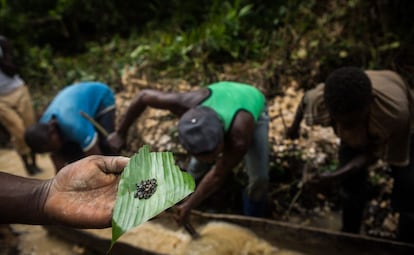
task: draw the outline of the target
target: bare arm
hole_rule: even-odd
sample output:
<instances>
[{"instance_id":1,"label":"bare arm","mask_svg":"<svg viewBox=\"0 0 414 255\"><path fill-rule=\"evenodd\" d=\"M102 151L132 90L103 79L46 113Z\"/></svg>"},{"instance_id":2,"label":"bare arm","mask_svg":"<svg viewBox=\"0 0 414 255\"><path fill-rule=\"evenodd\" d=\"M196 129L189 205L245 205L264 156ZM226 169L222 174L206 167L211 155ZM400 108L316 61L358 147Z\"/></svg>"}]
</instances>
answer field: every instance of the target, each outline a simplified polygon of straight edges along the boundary
<instances>
[{"instance_id":1,"label":"bare arm","mask_svg":"<svg viewBox=\"0 0 414 255\"><path fill-rule=\"evenodd\" d=\"M53 163L55 167L56 172L57 172L68 164L68 162L66 161L64 156L59 152L52 152L51 154L51 158ZM84 152L85 156L100 155L102 155L102 152L99 147L97 142L95 142L95 144L88 150Z\"/></svg>"},{"instance_id":2,"label":"bare arm","mask_svg":"<svg viewBox=\"0 0 414 255\"><path fill-rule=\"evenodd\" d=\"M98 142L94 142L96 143L88 150L84 152L86 156L97 155L102 155L102 152L98 144Z\"/></svg>"},{"instance_id":3,"label":"bare arm","mask_svg":"<svg viewBox=\"0 0 414 255\"><path fill-rule=\"evenodd\" d=\"M170 110L174 113L178 111L183 111L182 106L180 103L180 95L177 93L167 93L154 90L142 90L132 101L121 121L119 126L116 131L121 137L125 138L129 128L132 124L142 113L146 108L148 106L155 108Z\"/></svg>"},{"instance_id":4,"label":"bare arm","mask_svg":"<svg viewBox=\"0 0 414 255\"><path fill-rule=\"evenodd\" d=\"M142 90L132 101L125 114L121 119L120 124L116 131L112 133L108 136L108 142L115 151L119 151L124 146L127 133L130 127L136 119L140 116L147 106L160 109L165 109L171 111L174 115L180 116L190 108L196 105L204 98L208 95L208 90L205 89L196 91L184 93L169 93L152 90Z\"/></svg>"},{"instance_id":5,"label":"bare arm","mask_svg":"<svg viewBox=\"0 0 414 255\"><path fill-rule=\"evenodd\" d=\"M233 123L233 126L228 139L231 141L226 141L222 157L218 159L214 167L206 174L197 187L195 191L179 208L179 216L176 218L179 223L184 223L191 209L197 206L208 197L215 192L221 187L232 170L243 158L247 151L250 145L254 128L254 121L250 114L241 111L237 116Z\"/></svg>"},{"instance_id":6,"label":"bare arm","mask_svg":"<svg viewBox=\"0 0 414 255\"><path fill-rule=\"evenodd\" d=\"M296 139L299 138L300 126L302 119L303 121L304 111L304 98L303 96L300 103L297 107L295 114L294 120L290 127L287 129L286 138L292 139Z\"/></svg>"},{"instance_id":7,"label":"bare arm","mask_svg":"<svg viewBox=\"0 0 414 255\"><path fill-rule=\"evenodd\" d=\"M52 152L50 156L54 165L55 169L56 173L57 172L64 167L67 163L64 159L64 158L60 153L56 152Z\"/></svg>"},{"instance_id":8,"label":"bare arm","mask_svg":"<svg viewBox=\"0 0 414 255\"><path fill-rule=\"evenodd\" d=\"M121 172L128 162L129 158L121 157L91 156L68 165L58 172L54 178L47 180L40 180L21 177L4 173L0 173L0 223L45 224L59 224L71 227L84 228L103 228L111 225L112 213L115 202L118 184Z\"/></svg>"},{"instance_id":9,"label":"bare arm","mask_svg":"<svg viewBox=\"0 0 414 255\"><path fill-rule=\"evenodd\" d=\"M47 180L30 179L5 173L0 173L0 207L2 208L0 211L0 222L5 223L41 224L50 223L49 219L43 212L43 205L50 187L51 181Z\"/></svg>"},{"instance_id":10,"label":"bare arm","mask_svg":"<svg viewBox=\"0 0 414 255\"><path fill-rule=\"evenodd\" d=\"M347 164L331 174L332 179L341 179L347 176L351 175L359 170L364 168L364 167L368 166L368 164L372 163L372 157L371 157L367 154L360 154L354 158Z\"/></svg>"},{"instance_id":11,"label":"bare arm","mask_svg":"<svg viewBox=\"0 0 414 255\"><path fill-rule=\"evenodd\" d=\"M57 172L68 164L63 155L59 152L52 152L51 155L50 155L56 171ZM98 155L102 155L102 153L97 143L94 144L89 150L84 152L86 157L87 156Z\"/></svg>"},{"instance_id":12,"label":"bare arm","mask_svg":"<svg viewBox=\"0 0 414 255\"><path fill-rule=\"evenodd\" d=\"M369 153L364 153L356 156L350 161L345 165L339 168L335 171L331 173L324 173L318 176L316 176L316 180L310 182L329 182L341 180L355 173L364 169L370 164L374 162L375 158Z\"/></svg>"}]
</instances>

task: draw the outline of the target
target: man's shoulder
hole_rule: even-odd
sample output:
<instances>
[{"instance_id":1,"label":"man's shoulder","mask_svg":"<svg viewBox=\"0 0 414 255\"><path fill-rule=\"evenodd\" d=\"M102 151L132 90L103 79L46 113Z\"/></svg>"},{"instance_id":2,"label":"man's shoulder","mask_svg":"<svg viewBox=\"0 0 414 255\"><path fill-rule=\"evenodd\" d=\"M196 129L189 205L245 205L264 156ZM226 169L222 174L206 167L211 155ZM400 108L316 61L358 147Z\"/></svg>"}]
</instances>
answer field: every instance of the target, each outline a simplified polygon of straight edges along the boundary
<instances>
[{"instance_id":1,"label":"man's shoulder","mask_svg":"<svg viewBox=\"0 0 414 255\"><path fill-rule=\"evenodd\" d=\"M371 81L373 86L378 85L375 83L380 83L382 82L404 84L404 82L401 76L396 72L392 70L366 70L365 72Z\"/></svg>"},{"instance_id":2,"label":"man's shoulder","mask_svg":"<svg viewBox=\"0 0 414 255\"><path fill-rule=\"evenodd\" d=\"M245 133L246 128L249 124L250 125L254 126L256 122L255 121L253 115L249 112L245 110L240 110L235 114L230 130L229 128L229 132L230 134L233 130L234 131Z\"/></svg>"}]
</instances>

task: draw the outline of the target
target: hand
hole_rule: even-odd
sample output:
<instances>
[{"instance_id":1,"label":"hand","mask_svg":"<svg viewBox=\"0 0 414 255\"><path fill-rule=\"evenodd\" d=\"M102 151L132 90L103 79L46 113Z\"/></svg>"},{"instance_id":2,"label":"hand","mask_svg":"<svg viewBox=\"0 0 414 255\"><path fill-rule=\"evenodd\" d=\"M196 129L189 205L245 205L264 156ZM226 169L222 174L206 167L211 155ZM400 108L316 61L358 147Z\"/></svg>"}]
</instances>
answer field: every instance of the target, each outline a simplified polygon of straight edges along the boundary
<instances>
[{"instance_id":1,"label":"hand","mask_svg":"<svg viewBox=\"0 0 414 255\"><path fill-rule=\"evenodd\" d=\"M183 225L189 221L189 217L191 209L190 209L187 207L185 202L181 204L176 206L175 207L175 211L174 216L173 216L178 225Z\"/></svg>"},{"instance_id":2,"label":"hand","mask_svg":"<svg viewBox=\"0 0 414 255\"><path fill-rule=\"evenodd\" d=\"M90 156L68 165L61 169L53 179L51 179L49 191L44 204L44 213L54 222L73 227L82 228L102 228L111 226L112 215L117 193L118 183L122 172L130 158L122 157L94 156Z\"/></svg>"},{"instance_id":3,"label":"hand","mask_svg":"<svg viewBox=\"0 0 414 255\"><path fill-rule=\"evenodd\" d=\"M316 174L306 181L306 184L318 186L326 186L330 184L334 181L335 177L332 173L325 172L325 173Z\"/></svg>"},{"instance_id":4,"label":"hand","mask_svg":"<svg viewBox=\"0 0 414 255\"><path fill-rule=\"evenodd\" d=\"M288 128L287 129L285 134L285 138L289 139L294 140L299 138L299 130L296 128L290 127Z\"/></svg>"},{"instance_id":5,"label":"hand","mask_svg":"<svg viewBox=\"0 0 414 255\"><path fill-rule=\"evenodd\" d=\"M107 140L110 146L114 151L115 152L119 152L125 145L125 140L120 134L116 132L112 132L107 138Z\"/></svg>"}]
</instances>

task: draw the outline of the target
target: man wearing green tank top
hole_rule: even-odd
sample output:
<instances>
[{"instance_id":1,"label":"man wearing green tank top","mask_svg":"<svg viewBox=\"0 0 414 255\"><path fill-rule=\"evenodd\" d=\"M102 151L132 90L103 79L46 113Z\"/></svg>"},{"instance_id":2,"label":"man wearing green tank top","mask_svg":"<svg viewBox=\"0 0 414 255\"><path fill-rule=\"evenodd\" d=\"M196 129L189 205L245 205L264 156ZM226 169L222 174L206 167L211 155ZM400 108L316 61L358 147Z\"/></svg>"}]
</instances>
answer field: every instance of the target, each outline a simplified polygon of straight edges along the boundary
<instances>
[{"instance_id":1,"label":"man wearing green tank top","mask_svg":"<svg viewBox=\"0 0 414 255\"><path fill-rule=\"evenodd\" d=\"M219 189L224 183L234 167L244 160L246 172L249 180L243 196L244 207L244 214L252 216L263 216L268 184L268 158L269 154L268 137L269 119L267 113L266 101L264 95L256 88L247 84L226 81L214 83L195 91L179 93L150 90L143 90L135 96L123 117L116 131L109 135L108 140L114 150L119 151L125 144L128 129L141 114L147 106L160 109L165 109L180 117L178 128L180 142L192 157L186 170L191 174L198 183L195 192L177 207L176 219L178 223L185 223L191 210Z\"/></svg>"}]
</instances>

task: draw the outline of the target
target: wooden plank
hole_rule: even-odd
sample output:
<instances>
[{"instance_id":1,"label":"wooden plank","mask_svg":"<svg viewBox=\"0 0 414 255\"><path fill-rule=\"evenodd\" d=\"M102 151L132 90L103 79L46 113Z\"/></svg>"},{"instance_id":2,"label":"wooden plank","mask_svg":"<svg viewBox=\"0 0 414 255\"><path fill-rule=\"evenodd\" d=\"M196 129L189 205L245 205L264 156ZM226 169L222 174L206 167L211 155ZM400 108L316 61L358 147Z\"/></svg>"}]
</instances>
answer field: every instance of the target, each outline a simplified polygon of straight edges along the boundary
<instances>
[{"instance_id":1,"label":"wooden plank","mask_svg":"<svg viewBox=\"0 0 414 255\"><path fill-rule=\"evenodd\" d=\"M317 228L303 226L277 221L258 218L248 217L240 215L218 214L213 214L198 212L193 212L193 220L198 221L224 221L232 223L248 228L260 237L276 246L301 252L311 255L327 254L346 255L352 254L355 255L363 255L367 254L386 255L394 254L405 255L414 255L414 245L400 242L366 236L333 231Z\"/></svg>"},{"instance_id":2,"label":"wooden plank","mask_svg":"<svg viewBox=\"0 0 414 255\"><path fill-rule=\"evenodd\" d=\"M340 255L387 255L391 254L406 255L414 255L414 245L384 239L376 238L360 235L350 234L322 229L297 225L289 223L239 215L205 213L194 210L191 216L191 221L194 226L201 226L213 221L222 221L232 223L249 229L259 237L280 248L287 249L304 253L308 255L333 254ZM47 228L50 233L70 241L84 246L88 249L105 255L110 245L111 235L100 236L86 230L80 230L54 226L48 226ZM120 254L155 255L165 255L154 251L146 250L136 244L129 242L122 242L118 241L109 254L113 255ZM152 221L166 225L170 225L172 231L178 230L177 226L172 226L173 224L170 213L164 213Z\"/></svg>"}]
</instances>

